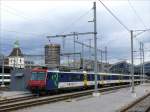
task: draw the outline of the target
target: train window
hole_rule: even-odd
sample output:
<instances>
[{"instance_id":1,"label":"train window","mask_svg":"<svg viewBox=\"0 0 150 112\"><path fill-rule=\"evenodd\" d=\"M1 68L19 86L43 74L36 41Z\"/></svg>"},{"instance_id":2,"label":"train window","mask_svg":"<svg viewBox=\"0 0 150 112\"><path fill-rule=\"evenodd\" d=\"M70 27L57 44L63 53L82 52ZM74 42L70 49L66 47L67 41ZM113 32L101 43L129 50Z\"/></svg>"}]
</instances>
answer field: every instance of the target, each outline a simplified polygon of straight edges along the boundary
<instances>
[{"instance_id":1,"label":"train window","mask_svg":"<svg viewBox=\"0 0 150 112\"><path fill-rule=\"evenodd\" d=\"M90 74L87 74L87 80L90 81Z\"/></svg>"},{"instance_id":2,"label":"train window","mask_svg":"<svg viewBox=\"0 0 150 112\"><path fill-rule=\"evenodd\" d=\"M65 76L67 76L63 73L59 73L59 80L62 82L66 81Z\"/></svg>"},{"instance_id":3,"label":"train window","mask_svg":"<svg viewBox=\"0 0 150 112\"><path fill-rule=\"evenodd\" d=\"M118 76L116 75L112 75L112 80L118 80Z\"/></svg>"},{"instance_id":4,"label":"train window","mask_svg":"<svg viewBox=\"0 0 150 112\"><path fill-rule=\"evenodd\" d=\"M71 81L79 81L80 79L80 74L70 74L72 75L68 75L70 76L69 79Z\"/></svg>"},{"instance_id":5,"label":"train window","mask_svg":"<svg viewBox=\"0 0 150 112\"><path fill-rule=\"evenodd\" d=\"M51 80L51 75L49 73L47 76L47 80Z\"/></svg>"},{"instance_id":6,"label":"train window","mask_svg":"<svg viewBox=\"0 0 150 112\"><path fill-rule=\"evenodd\" d=\"M10 79L10 77L8 76L4 76L5 79Z\"/></svg>"},{"instance_id":7,"label":"train window","mask_svg":"<svg viewBox=\"0 0 150 112\"><path fill-rule=\"evenodd\" d=\"M91 74L91 79L94 80L95 80L95 75L93 74Z\"/></svg>"},{"instance_id":8,"label":"train window","mask_svg":"<svg viewBox=\"0 0 150 112\"><path fill-rule=\"evenodd\" d=\"M129 76L124 76L125 81L126 80L129 79Z\"/></svg>"},{"instance_id":9,"label":"train window","mask_svg":"<svg viewBox=\"0 0 150 112\"><path fill-rule=\"evenodd\" d=\"M139 76L135 76L135 79L140 79L140 77Z\"/></svg>"},{"instance_id":10,"label":"train window","mask_svg":"<svg viewBox=\"0 0 150 112\"><path fill-rule=\"evenodd\" d=\"M80 74L80 81L84 80L83 79L83 74Z\"/></svg>"},{"instance_id":11,"label":"train window","mask_svg":"<svg viewBox=\"0 0 150 112\"><path fill-rule=\"evenodd\" d=\"M103 80L107 80L109 78L105 75L103 75Z\"/></svg>"},{"instance_id":12,"label":"train window","mask_svg":"<svg viewBox=\"0 0 150 112\"><path fill-rule=\"evenodd\" d=\"M98 74L97 79L100 80L100 75L99 76Z\"/></svg>"},{"instance_id":13,"label":"train window","mask_svg":"<svg viewBox=\"0 0 150 112\"><path fill-rule=\"evenodd\" d=\"M114 76L112 74L111 76L111 80L114 80Z\"/></svg>"},{"instance_id":14,"label":"train window","mask_svg":"<svg viewBox=\"0 0 150 112\"><path fill-rule=\"evenodd\" d=\"M65 75L60 73L60 78L63 79Z\"/></svg>"},{"instance_id":15,"label":"train window","mask_svg":"<svg viewBox=\"0 0 150 112\"><path fill-rule=\"evenodd\" d=\"M88 80L91 81L93 81L95 77L94 78L94 74L89 74L88 76Z\"/></svg>"},{"instance_id":16,"label":"train window","mask_svg":"<svg viewBox=\"0 0 150 112\"><path fill-rule=\"evenodd\" d=\"M109 80L109 76L106 75L106 80Z\"/></svg>"}]
</instances>

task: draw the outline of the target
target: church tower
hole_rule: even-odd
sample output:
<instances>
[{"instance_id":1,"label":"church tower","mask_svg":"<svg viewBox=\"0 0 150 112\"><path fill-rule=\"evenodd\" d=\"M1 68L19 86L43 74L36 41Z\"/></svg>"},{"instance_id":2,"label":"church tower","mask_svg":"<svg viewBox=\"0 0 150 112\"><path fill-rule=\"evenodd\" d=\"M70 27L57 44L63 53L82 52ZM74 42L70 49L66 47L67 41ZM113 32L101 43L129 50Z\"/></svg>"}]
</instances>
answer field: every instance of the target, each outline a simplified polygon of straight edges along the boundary
<instances>
[{"instance_id":1,"label":"church tower","mask_svg":"<svg viewBox=\"0 0 150 112\"><path fill-rule=\"evenodd\" d=\"M19 41L17 39L14 43L14 47L12 51L8 57L9 62L9 66L17 68L24 68L25 66L24 57L19 45Z\"/></svg>"}]
</instances>

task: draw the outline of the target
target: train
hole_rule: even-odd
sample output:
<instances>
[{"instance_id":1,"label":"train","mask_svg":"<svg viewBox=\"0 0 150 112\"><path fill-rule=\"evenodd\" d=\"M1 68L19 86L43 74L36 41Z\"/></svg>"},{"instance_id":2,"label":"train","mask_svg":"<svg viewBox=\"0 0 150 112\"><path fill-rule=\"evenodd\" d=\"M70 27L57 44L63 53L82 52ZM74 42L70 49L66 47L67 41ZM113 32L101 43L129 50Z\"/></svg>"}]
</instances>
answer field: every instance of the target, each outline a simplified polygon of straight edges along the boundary
<instances>
[{"instance_id":1,"label":"train","mask_svg":"<svg viewBox=\"0 0 150 112\"><path fill-rule=\"evenodd\" d=\"M37 92L46 91L44 92L52 91L61 90L78 89L78 88L85 89L94 87L95 81L95 76L94 72L85 72L87 71L79 72L70 72L56 71L52 71L47 69L39 68L35 68L31 70L33 71L32 72L30 80L28 82L28 88L32 93L39 91ZM123 84L127 84L131 82L131 75L125 74L104 73L103 73L97 73L97 81L98 87L105 85L110 85ZM140 76L138 75L134 75L135 83L141 82L140 81Z\"/></svg>"}]
</instances>

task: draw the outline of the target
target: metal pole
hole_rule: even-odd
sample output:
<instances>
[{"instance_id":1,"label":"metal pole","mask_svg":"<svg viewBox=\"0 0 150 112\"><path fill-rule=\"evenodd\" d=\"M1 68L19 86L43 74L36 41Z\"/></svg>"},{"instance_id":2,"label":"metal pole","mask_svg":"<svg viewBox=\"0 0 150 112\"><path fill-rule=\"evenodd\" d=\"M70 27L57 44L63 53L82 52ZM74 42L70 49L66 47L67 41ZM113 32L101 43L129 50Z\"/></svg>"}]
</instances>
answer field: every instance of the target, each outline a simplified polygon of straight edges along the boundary
<instances>
[{"instance_id":1,"label":"metal pole","mask_svg":"<svg viewBox=\"0 0 150 112\"><path fill-rule=\"evenodd\" d=\"M144 66L145 66L144 61L145 60L144 55L144 44L142 42L142 47L143 55L143 84L144 82L145 71L145 67Z\"/></svg>"},{"instance_id":2,"label":"metal pole","mask_svg":"<svg viewBox=\"0 0 150 112\"><path fill-rule=\"evenodd\" d=\"M73 56L74 64L74 68L75 66L75 59L76 61L75 56L75 32L73 32L74 36L73 38L74 40L74 58Z\"/></svg>"},{"instance_id":3,"label":"metal pole","mask_svg":"<svg viewBox=\"0 0 150 112\"><path fill-rule=\"evenodd\" d=\"M89 50L89 58L91 61L91 40L93 39L89 39L89 47L90 45Z\"/></svg>"},{"instance_id":4,"label":"metal pole","mask_svg":"<svg viewBox=\"0 0 150 112\"><path fill-rule=\"evenodd\" d=\"M62 41L63 47L63 53L65 50L65 37L62 37Z\"/></svg>"},{"instance_id":5,"label":"metal pole","mask_svg":"<svg viewBox=\"0 0 150 112\"><path fill-rule=\"evenodd\" d=\"M140 69L141 67L140 72L140 82L142 85L142 79L143 75L142 71L143 73L143 68L142 55L142 42L140 42Z\"/></svg>"},{"instance_id":6,"label":"metal pole","mask_svg":"<svg viewBox=\"0 0 150 112\"><path fill-rule=\"evenodd\" d=\"M17 60L16 67L19 68L18 59L18 47L17 49Z\"/></svg>"},{"instance_id":7,"label":"metal pole","mask_svg":"<svg viewBox=\"0 0 150 112\"><path fill-rule=\"evenodd\" d=\"M135 90L134 85L134 66L133 53L133 30L130 31L131 35L131 71L132 81L131 86L132 84L132 88L131 92L134 93L135 92L134 88Z\"/></svg>"},{"instance_id":8,"label":"metal pole","mask_svg":"<svg viewBox=\"0 0 150 112\"><path fill-rule=\"evenodd\" d=\"M13 62L14 60L13 66L13 70L15 70L16 63L15 65L16 61L15 60L15 56L14 58Z\"/></svg>"},{"instance_id":9,"label":"metal pole","mask_svg":"<svg viewBox=\"0 0 150 112\"><path fill-rule=\"evenodd\" d=\"M5 87L4 80L4 56L2 56L2 82L1 87Z\"/></svg>"},{"instance_id":10,"label":"metal pole","mask_svg":"<svg viewBox=\"0 0 150 112\"><path fill-rule=\"evenodd\" d=\"M101 55L101 72L103 72L103 55L102 51L100 51Z\"/></svg>"},{"instance_id":11,"label":"metal pole","mask_svg":"<svg viewBox=\"0 0 150 112\"><path fill-rule=\"evenodd\" d=\"M105 47L105 59L106 71L107 73L107 47Z\"/></svg>"},{"instance_id":12,"label":"metal pole","mask_svg":"<svg viewBox=\"0 0 150 112\"><path fill-rule=\"evenodd\" d=\"M93 5L94 15L94 21L93 19L94 23L94 47L95 61L94 71L95 75L95 88L94 92L97 93L98 93L98 92L97 88L98 89L97 85L98 87L97 82L97 27L96 23L97 25L96 20L96 3L95 1Z\"/></svg>"},{"instance_id":13,"label":"metal pole","mask_svg":"<svg viewBox=\"0 0 150 112\"><path fill-rule=\"evenodd\" d=\"M83 70L84 72L84 44L82 42L82 58Z\"/></svg>"},{"instance_id":14,"label":"metal pole","mask_svg":"<svg viewBox=\"0 0 150 112\"><path fill-rule=\"evenodd\" d=\"M68 65L70 68L69 59L69 54L68 57Z\"/></svg>"},{"instance_id":15,"label":"metal pole","mask_svg":"<svg viewBox=\"0 0 150 112\"><path fill-rule=\"evenodd\" d=\"M31 60L32 62L31 57L29 57L30 63L29 61L30 65L30 70L32 68L31 65L31 63L32 65Z\"/></svg>"}]
</instances>

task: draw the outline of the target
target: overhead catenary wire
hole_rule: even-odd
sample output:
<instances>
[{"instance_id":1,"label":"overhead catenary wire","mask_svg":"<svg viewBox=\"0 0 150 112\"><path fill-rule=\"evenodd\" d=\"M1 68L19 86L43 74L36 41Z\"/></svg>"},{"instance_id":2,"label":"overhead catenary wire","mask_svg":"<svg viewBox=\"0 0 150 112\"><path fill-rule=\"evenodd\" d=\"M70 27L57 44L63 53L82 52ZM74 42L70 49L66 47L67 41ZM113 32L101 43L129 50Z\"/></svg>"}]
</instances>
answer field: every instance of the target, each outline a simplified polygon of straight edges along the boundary
<instances>
[{"instance_id":1,"label":"overhead catenary wire","mask_svg":"<svg viewBox=\"0 0 150 112\"><path fill-rule=\"evenodd\" d=\"M3 31L12 33L21 34L28 35L41 36L46 36L48 34L46 33L40 34L32 32L28 33L29 32L22 32L13 30L5 29L1 29L0 33L1 32L2 34Z\"/></svg>"},{"instance_id":2,"label":"overhead catenary wire","mask_svg":"<svg viewBox=\"0 0 150 112\"><path fill-rule=\"evenodd\" d=\"M29 21L32 20L34 18L25 15L25 13L16 9L6 5L2 5L7 8L10 9L10 10L8 10L3 8L3 10L13 15L21 17L27 20L29 20ZM50 22L40 18L37 19L43 22L46 23L46 24ZM56 26L55 26L51 24L52 27L55 28ZM10 10L11 10L11 11Z\"/></svg>"},{"instance_id":3,"label":"overhead catenary wire","mask_svg":"<svg viewBox=\"0 0 150 112\"><path fill-rule=\"evenodd\" d=\"M100 0L98 0L104 7L116 20L128 31L130 31L130 29L117 17L105 4Z\"/></svg>"},{"instance_id":4,"label":"overhead catenary wire","mask_svg":"<svg viewBox=\"0 0 150 112\"><path fill-rule=\"evenodd\" d=\"M141 17L137 12L131 3L130 0L128 0L129 5L133 11L135 15L136 15L138 19L144 27L146 30L147 28Z\"/></svg>"},{"instance_id":5,"label":"overhead catenary wire","mask_svg":"<svg viewBox=\"0 0 150 112\"><path fill-rule=\"evenodd\" d=\"M87 11L83 14L81 15L76 19L69 25L64 29L66 30L64 30L59 34L63 34L64 33L74 25L78 22L84 17L88 14L89 14L92 9L91 7L91 9Z\"/></svg>"}]
</instances>

